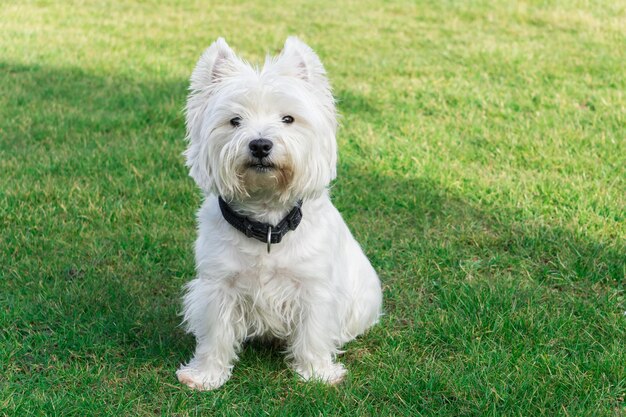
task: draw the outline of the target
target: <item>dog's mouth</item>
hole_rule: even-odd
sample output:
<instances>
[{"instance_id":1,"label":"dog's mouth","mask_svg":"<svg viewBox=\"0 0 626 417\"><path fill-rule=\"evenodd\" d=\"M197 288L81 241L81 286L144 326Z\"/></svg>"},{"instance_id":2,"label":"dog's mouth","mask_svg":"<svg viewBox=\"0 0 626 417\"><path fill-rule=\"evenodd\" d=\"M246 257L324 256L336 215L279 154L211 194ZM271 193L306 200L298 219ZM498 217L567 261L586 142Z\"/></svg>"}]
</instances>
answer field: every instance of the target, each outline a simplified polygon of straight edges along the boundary
<instances>
[{"instance_id":1,"label":"dog's mouth","mask_svg":"<svg viewBox=\"0 0 626 417\"><path fill-rule=\"evenodd\" d=\"M248 164L247 168L255 171L261 173L266 173L274 170L275 169L275 165L268 161L265 161L262 160L258 161L252 161Z\"/></svg>"}]
</instances>

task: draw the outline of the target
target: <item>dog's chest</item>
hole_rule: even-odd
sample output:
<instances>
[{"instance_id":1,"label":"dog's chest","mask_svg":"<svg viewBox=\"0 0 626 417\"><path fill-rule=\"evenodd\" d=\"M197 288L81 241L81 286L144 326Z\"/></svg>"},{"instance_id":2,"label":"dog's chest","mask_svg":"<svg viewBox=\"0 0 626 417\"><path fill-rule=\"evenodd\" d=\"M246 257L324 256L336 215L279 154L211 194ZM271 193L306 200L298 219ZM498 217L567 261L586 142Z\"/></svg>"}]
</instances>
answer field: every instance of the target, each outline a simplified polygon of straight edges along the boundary
<instances>
[{"instance_id":1,"label":"dog's chest","mask_svg":"<svg viewBox=\"0 0 626 417\"><path fill-rule=\"evenodd\" d=\"M294 271L287 268L273 265L256 265L256 266L245 269L238 273L236 279L235 286L242 295L252 296L256 298L271 299L278 293L283 293L296 295L300 288L300 280L295 276Z\"/></svg>"},{"instance_id":2,"label":"dog's chest","mask_svg":"<svg viewBox=\"0 0 626 417\"><path fill-rule=\"evenodd\" d=\"M241 271L235 279L234 286L237 290L243 309L245 319L248 324L248 332L250 336L269 334L279 337L285 337L290 334L300 314L301 304L301 284L292 270L283 267L263 265Z\"/></svg>"}]
</instances>

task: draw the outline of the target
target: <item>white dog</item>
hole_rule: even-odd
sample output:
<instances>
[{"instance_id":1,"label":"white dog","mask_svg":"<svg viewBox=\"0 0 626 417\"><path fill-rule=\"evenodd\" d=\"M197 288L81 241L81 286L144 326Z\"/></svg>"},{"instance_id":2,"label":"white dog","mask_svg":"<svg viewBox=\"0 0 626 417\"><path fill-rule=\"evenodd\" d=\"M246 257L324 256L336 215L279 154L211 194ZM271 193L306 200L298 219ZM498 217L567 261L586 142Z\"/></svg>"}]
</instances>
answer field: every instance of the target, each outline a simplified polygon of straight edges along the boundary
<instances>
[{"instance_id":1,"label":"white dog","mask_svg":"<svg viewBox=\"0 0 626 417\"><path fill-rule=\"evenodd\" d=\"M316 380L332 384L341 381L347 370L334 360L340 347L376 323L381 312L382 294L377 275L329 198L327 187L336 174L336 109L324 68L314 51L296 38L290 37L279 56L267 59L262 69L253 68L236 56L221 37L205 51L192 74L186 114L189 147L185 153L190 174L205 194L205 200L198 214L199 223L196 247L197 278L187 284L184 300L184 318L188 331L195 335L197 343L194 357L177 371L179 381L197 390L217 389L229 379L238 351L245 340L256 337L284 340L290 365L305 380Z\"/></svg>"}]
</instances>

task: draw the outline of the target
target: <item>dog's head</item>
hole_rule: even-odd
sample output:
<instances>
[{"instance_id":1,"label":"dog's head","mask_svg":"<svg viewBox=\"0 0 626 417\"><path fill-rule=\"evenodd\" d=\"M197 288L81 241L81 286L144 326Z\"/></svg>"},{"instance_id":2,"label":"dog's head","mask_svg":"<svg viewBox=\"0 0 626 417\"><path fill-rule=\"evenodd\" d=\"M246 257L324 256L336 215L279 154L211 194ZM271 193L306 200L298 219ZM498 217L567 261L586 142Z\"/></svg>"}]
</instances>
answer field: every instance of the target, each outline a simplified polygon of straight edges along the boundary
<instances>
[{"instance_id":1,"label":"dog's head","mask_svg":"<svg viewBox=\"0 0 626 417\"><path fill-rule=\"evenodd\" d=\"M190 174L205 193L217 193L227 200L238 200L250 198L264 198L277 199L285 202L319 195L336 175L336 112L334 102L324 68L314 51L295 37L289 37L278 57L268 57L262 69L254 68L238 57L222 38L213 43L202 55L193 72L186 109L187 136L189 145L185 153Z\"/></svg>"}]
</instances>

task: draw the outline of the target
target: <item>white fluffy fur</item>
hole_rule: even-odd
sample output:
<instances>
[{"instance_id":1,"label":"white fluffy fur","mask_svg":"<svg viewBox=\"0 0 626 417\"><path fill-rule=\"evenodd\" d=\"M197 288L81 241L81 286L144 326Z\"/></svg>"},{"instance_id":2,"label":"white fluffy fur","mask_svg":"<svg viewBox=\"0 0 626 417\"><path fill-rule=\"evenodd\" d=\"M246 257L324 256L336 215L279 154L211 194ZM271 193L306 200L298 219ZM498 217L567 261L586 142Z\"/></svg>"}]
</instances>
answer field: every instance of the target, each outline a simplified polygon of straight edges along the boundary
<instances>
[{"instance_id":1,"label":"white fluffy fur","mask_svg":"<svg viewBox=\"0 0 626 417\"><path fill-rule=\"evenodd\" d=\"M290 365L305 380L314 379L329 383L340 382L346 371L334 358L339 348L374 324L380 315L382 299L379 279L328 196L327 187L336 174L336 112L329 84L319 58L306 44L291 36L278 57L267 59L262 69L255 69L237 57L221 37L203 53L193 73L186 112L189 147L185 153L190 174L207 196L198 214L199 225L196 246L197 277L187 284L184 300L184 318L188 331L195 335L197 344L194 357L177 371L178 380L190 387L205 390L217 388L227 381L242 343L252 337L277 338L285 341ZM303 200L303 220L295 231L291 231L267 253L266 245L239 232L223 219L217 201L219 194L238 212L256 220L277 224L299 199ZM249 142L259 138L269 139L274 143L269 158L274 168L265 173L250 168ZM234 128L229 121L240 116L241 124ZM287 114L295 118L292 124L282 123Z\"/></svg>"}]
</instances>

